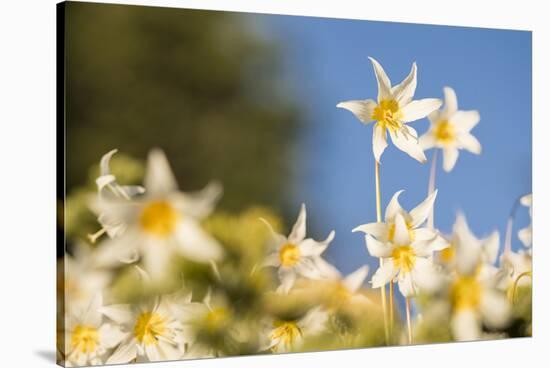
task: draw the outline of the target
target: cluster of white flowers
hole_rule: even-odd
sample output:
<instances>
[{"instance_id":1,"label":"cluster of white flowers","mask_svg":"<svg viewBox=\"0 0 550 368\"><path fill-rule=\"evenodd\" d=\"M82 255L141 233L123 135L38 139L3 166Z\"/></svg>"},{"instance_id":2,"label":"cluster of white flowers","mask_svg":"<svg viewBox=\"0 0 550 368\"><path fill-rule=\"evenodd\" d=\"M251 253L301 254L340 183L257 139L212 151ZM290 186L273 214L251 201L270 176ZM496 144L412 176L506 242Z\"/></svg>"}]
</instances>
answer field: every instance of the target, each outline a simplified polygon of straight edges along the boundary
<instances>
[{"instance_id":1,"label":"cluster of white flowers","mask_svg":"<svg viewBox=\"0 0 550 368\"><path fill-rule=\"evenodd\" d=\"M179 191L174 175L163 152L157 149L149 153L143 187L121 185L109 168L115 149L101 157L99 176L96 181L99 193L91 205L101 229L90 237L91 244L78 244L65 258L64 293L65 323L63 355L67 366L75 366L170 360L220 356L227 353L218 344L205 342L204 333L222 330L222 344L252 341L256 353L298 351L307 339L326 332L331 320L339 309L351 305L358 306L359 310L379 304L364 286L369 270L366 264L345 277L322 256L335 237L334 230L321 242L306 236L306 206L302 203L297 219L288 236L278 233L267 219L260 218L270 235L266 252L250 273L276 271L277 284L263 292L281 299L312 287L310 283L324 282L333 289L330 299L284 317L266 312L247 331L231 323L234 311L224 298L217 298L206 284L207 291L198 301L184 282L177 290L152 296L138 303L120 304L108 290L116 270L126 266L136 271L144 285L162 283L174 257L181 257L209 268L218 282L223 281L219 269L231 255L221 241L204 229L202 220L212 213L222 193L221 185L213 182L198 192L186 193ZM510 321L512 305L518 288L531 285L531 227L520 230L518 235L526 248L515 253L510 250L499 252L499 235L497 231L481 241L471 233L463 214L458 215L451 235L444 236L426 220L432 215L438 191L433 189L424 200L410 211L403 209L399 202L400 191L394 194L387 206L383 221L378 207L379 221L358 226L351 231L364 233L367 252L380 260L380 266L369 280L373 290L395 284L407 301L407 320L411 337L409 300L420 295L427 295L434 305L444 305L454 340L472 340L496 336L490 331L502 331ZM478 111L458 111L456 94L450 87L444 87L445 107L438 111L443 102L436 98L413 100L417 82L417 66L413 63L411 72L400 85L393 86L381 65L371 57L378 85L378 99L341 102L338 106L349 110L365 124L374 121L373 150L377 166L387 145L387 133L398 148L420 162L427 161L423 150L435 147L444 150L443 168L448 172L454 168L460 148L479 154L481 145L469 132L479 121ZM406 124L427 116L431 122L430 130L419 139L416 131ZM420 307L413 324L421 324L431 309ZM531 208L532 200L530 195L521 198L521 203ZM386 335L386 343L402 341L399 337L388 341Z\"/></svg>"}]
</instances>

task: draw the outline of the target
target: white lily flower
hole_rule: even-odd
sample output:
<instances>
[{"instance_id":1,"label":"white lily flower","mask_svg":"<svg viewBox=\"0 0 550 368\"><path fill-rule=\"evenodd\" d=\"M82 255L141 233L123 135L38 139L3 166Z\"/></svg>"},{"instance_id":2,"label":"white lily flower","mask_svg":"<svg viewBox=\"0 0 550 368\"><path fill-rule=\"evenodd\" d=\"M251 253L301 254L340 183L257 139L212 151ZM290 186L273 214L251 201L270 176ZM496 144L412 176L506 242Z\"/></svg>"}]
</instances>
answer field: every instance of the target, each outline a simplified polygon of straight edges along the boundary
<instances>
[{"instance_id":1,"label":"white lily flower","mask_svg":"<svg viewBox=\"0 0 550 368\"><path fill-rule=\"evenodd\" d=\"M420 137L420 144L424 150L435 147L443 150L443 169L448 172L452 170L455 165L459 154L459 150L465 149L475 154L481 154L481 146L479 141L469 132L476 126L480 119L479 112L474 110L468 111L458 110L457 98L454 90L449 87L444 87L445 105L441 111L434 111L428 116L431 123L429 131Z\"/></svg>"},{"instance_id":2,"label":"white lily flower","mask_svg":"<svg viewBox=\"0 0 550 368\"><path fill-rule=\"evenodd\" d=\"M108 166L112 151L102 158L102 176L97 180L100 193L113 186L112 193L117 193L114 198L101 196L96 206L100 222L108 234L112 238L99 248L98 261L105 264L120 262L133 263L141 256L146 270L155 278L162 275L168 262L175 253L197 262L207 263L220 260L224 254L218 242L201 228L199 221L210 213L221 194L221 186L213 182L199 192L185 193L178 191L177 183L164 154L161 150L154 150L149 153L145 179L146 193L139 196L128 196L130 191L118 185L109 172ZM104 183L109 183L107 187Z\"/></svg>"},{"instance_id":3,"label":"white lily flower","mask_svg":"<svg viewBox=\"0 0 550 368\"><path fill-rule=\"evenodd\" d=\"M530 247L532 244L532 224L531 224L527 227L522 229L518 232L518 236L519 238L526 247ZM529 194L524 196L520 199L520 203L524 206L528 207L529 209L529 214L532 219L532 194Z\"/></svg>"},{"instance_id":4,"label":"white lily flower","mask_svg":"<svg viewBox=\"0 0 550 368\"><path fill-rule=\"evenodd\" d=\"M93 365L103 365L111 349L121 342L126 335L115 325L105 322L102 315L99 311L102 306L102 299L101 294L96 294L89 302L85 308L72 308L66 319L65 334L65 363L67 367Z\"/></svg>"},{"instance_id":5,"label":"white lily flower","mask_svg":"<svg viewBox=\"0 0 550 368\"><path fill-rule=\"evenodd\" d=\"M492 250L488 252L484 249L483 241L478 240L471 232L463 215L458 214L453 230L456 255L454 266L454 276L449 285L449 296L452 309L451 327L456 340L462 341L482 338L482 324L492 328L500 328L505 326L509 319L510 313L510 306L504 293L498 289L498 277L497 270L493 265L498 253L498 236L496 251Z\"/></svg>"},{"instance_id":6,"label":"white lily flower","mask_svg":"<svg viewBox=\"0 0 550 368\"><path fill-rule=\"evenodd\" d=\"M328 316L328 312L320 307L315 307L307 312L304 316L296 320L273 320L265 322L265 326L262 331L260 351L270 350L274 353L283 353L293 351L301 347L305 338L314 336L324 331L327 326Z\"/></svg>"},{"instance_id":7,"label":"white lily flower","mask_svg":"<svg viewBox=\"0 0 550 368\"><path fill-rule=\"evenodd\" d=\"M69 310L76 308L80 309L88 305L94 296L99 293L104 291L112 278L112 273L108 271L95 267L94 260L94 252L89 246L83 243L77 243L73 251L73 255L65 254L64 261L64 277L65 301L66 309Z\"/></svg>"},{"instance_id":8,"label":"white lily flower","mask_svg":"<svg viewBox=\"0 0 550 368\"><path fill-rule=\"evenodd\" d=\"M432 290L437 287L438 277L431 258L434 251L439 251L448 247L448 243L435 230L420 227L426 220L433 206L437 193L437 189L410 212L405 211L400 205L398 199L403 190L395 193L386 209L385 216L385 222L370 223L359 226L352 231L361 231L365 233L366 245L369 252L372 256L383 259L383 264L374 274L371 281L373 288L381 287L397 278L401 293L407 297L415 295L419 289Z\"/></svg>"},{"instance_id":9,"label":"white lily flower","mask_svg":"<svg viewBox=\"0 0 550 368\"><path fill-rule=\"evenodd\" d=\"M362 122L366 124L376 121L373 130L373 151L376 161L380 162L381 156L387 146L387 131L396 147L420 162L425 162L426 158L422 149L418 143L418 136L416 131L406 124L425 117L440 107L443 102L439 99L432 98L417 100L412 100L417 84L417 70L416 63L412 64L411 73L399 84L392 87L389 79L381 65L374 58L368 57L372 62L378 85L378 95L377 102L371 99L363 100L355 100L338 103L337 107L349 110Z\"/></svg>"},{"instance_id":10,"label":"white lily flower","mask_svg":"<svg viewBox=\"0 0 550 368\"><path fill-rule=\"evenodd\" d=\"M278 290L287 293L292 287L297 277L300 276L310 279L324 279L336 277L338 274L335 268L323 259L322 260L321 255L326 249L334 237L335 232L331 231L327 238L323 241L316 241L310 238L306 238L306 209L304 204L302 204L299 215L288 237L277 233L273 229L270 224L264 221L269 228L271 232L272 237L270 246L271 250L267 256L263 264L264 267L277 267L279 277L281 284Z\"/></svg>"},{"instance_id":11,"label":"white lily flower","mask_svg":"<svg viewBox=\"0 0 550 368\"><path fill-rule=\"evenodd\" d=\"M181 297L167 296L156 297L154 301L135 306L127 304L122 304L106 306L100 309L103 314L122 327L127 334L125 339L112 354L105 364L121 364L131 362L149 362L181 359L185 352L186 346L192 343L193 335L186 331L182 323L177 317L178 309L191 304L191 293Z\"/></svg>"}]
</instances>

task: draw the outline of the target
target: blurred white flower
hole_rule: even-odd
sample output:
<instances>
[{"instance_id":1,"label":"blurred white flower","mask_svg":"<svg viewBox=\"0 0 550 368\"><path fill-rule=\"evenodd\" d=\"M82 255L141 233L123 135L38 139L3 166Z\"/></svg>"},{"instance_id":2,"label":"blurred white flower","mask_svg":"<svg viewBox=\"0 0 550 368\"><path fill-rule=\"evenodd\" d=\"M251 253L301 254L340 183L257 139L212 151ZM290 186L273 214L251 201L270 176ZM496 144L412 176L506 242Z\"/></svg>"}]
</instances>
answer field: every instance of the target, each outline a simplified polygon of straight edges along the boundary
<instances>
[{"instance_id":1,"label":"blurred white flower","mask_svg":"<svg viewBox=\"0 0 550 368\"><path fill-rule=\"evenodd\" d=\"M87 244L79 242L73 248L72 256L66 253L64 259L64 277L65 301L66 309L70 310L74 308L80 309L88 305L94 296L99 293L103 293L108 289L107 287L112 278L111 272L95 267L93 250Z\"/></svg>"},{"instance_id":2,"label":"blurred white flower","mask_svg":"<svg viewBox=\"0 0 550 368\"><path fill-rule=\"evenodd\" d=\"M451 326L455 339L461 341L478 339L482 337L482 324L492 328L502 328L507 324L510 314L510 306L504 293L498 289L498 275L497 270L494 266L498 253L498 233L494 233L488 240L478 240L471 232L463 215L459 214L453 228L453 242L456 252L452 277L448 285L449 295L452 311ZM489 243L497 243L496 247L488 244Z\"/></svg>"},{"instance_id":3,"label":"blurred white flower","mask_svg":"<svg viewBox=\"0 0 550 368\"><path fill-rule=\"evenodd\" d=\"M335 281L336 283L335 288L332 293L331 304L332 307L338 307L340 306L358 303L366 303L370 304L371 302L366 296L358 292L363 284L368 274L369 269L366 265L359 268L346 276L341 276L338 271L339 276Z\"/></svg>"},{"instance_id":4,"label":"blurred white flower","mask_svg":"<svg viewBox=\"0 0 550 368\"><path fill-rule=\"evenodd\" d=\"M102 305L102 298L100 293L91 298L86 306L81 308L71 308L65 320L65 359L66 366L103 365L111 349L121 342L125 335L117 326L110 323L105 322L102 315L99 311Z\"/></svg>"},{"instance_id":5,"label":"blurred white flower","mask_svg":"<svg viewBox=\"0 0 550 368\"><path fill-rule=\"evenodd\" d=\"M530 247L532 244L532 224L531 224L527 227L522 229L518 232L518 236L519 238L526 247ZM524 196L520 199L520 203L525 206L529 208L529 214L531 218L532 216L532 194L529 194Z\"/></svg>"},{"instance_id":6,"label":"blurred white flower","mask_svg":"<svg viewBox=\"0 0 550 368\"><path fill-rule=\"evenodd\" d=\"M370 99L341 102L336 106L351 111L364 125L376 120L373 130L373 150L376 161L380 162L381 156L387 146L387 130L396 147L420 162L425 162L426 158L422 149L418 143L417 132L406 123L423 118L441 106L442 100L433 98L417 100L412 100L417 84L417 70L416 63L413 63L410 74L398 85L392 87L389 79L381 65L373 58L369 57L373 65L378 85L378 96L377 101Z\"/></svg>"},{"instance_id":7,"label":"blurred white flower","mask_svg":"<svg viewBox=\"0 0 550 368\"><path fill-rule=\"evenodd\" d=\"M299 349L305 339L320 333L326 329L328 318L328 313L320 307L316 307L309 310L302 318L295 320L276 320L266 321L262 333L261 339L262 343L260 349L262 351L270 350L274 353L284 353Z\"/></svg>"},{"instance_id":8,"label":"blurred white flower","mask_svg":"<svg viewBox=\"0 0 550 368\"><path fill-rule=\"evenodd\" d=\"M126 333L126 337L108 359L105 364L121 364L131 362L148 362L180 359L185 352L186 346L192 342L193 335L189 334L184 328L182 322L176 317L177 309L191 303L191 294L176 296L171 295L158 297L151 301L136 305L123 304L104 306L99 310L107 317L122 327Z\"/></svg>"},{"instance_id":9,"label":"blurred white flower","mask_svg":"<svg viewBox=\"0 0 550 368\"><path fill-rule=\"evenodd\" d=\"M442 110L434 111L428 116L431 123L430 130L420 137L420 144L424 150L426 150L434 147L443 149L443 169L448 172L452 170L457 160L460 149L465 149L475 154L481 154L481 146L479 141L469 132L476 126L480 119L479 112L474 110L468 111L464 111L458 110L457 98L453 89L449 87L444 87L445 105Z\"/></svg>"},{"instance_id":10,"label":"blurred white flower","mask_svg":"<svg viewBox=\"0 0 550 368\"><path fill-rule=\"evenodd\" d=\"M171 257L176 253L194 261L206 263L220 260L224 254L219 243L202 229L199 221L210 213L221 194L220 184L212 183L199 192L185 193L178 191L177 183L164 154L161 150L155 149L150 152L147 164L145 180L146 193L138 196L129 196L140 191L127 189L118 185L109 171L108 166L112 151L102 158L102 175L97 179L100 195L95 210L100 214L98 220L112 239L99 247L98 262L105 264L116 262L134 262L141 256L146 271L155 279L163 273ZM107 187L115 196L106 197L104 193Z\"/></svg>"},{"instance_id":11,"label":"blurred white flower","mask_svg":"<svg viewBox=\"0 0 550 368\"><path fill-rule=\"evenodd\" d=\"M338 276L337 270L320 256L326 249L334 237L335 232L331 231L327 238L323 241L318 242L310 238L306 238L306 209L304 204L302 204L299 215L288 238L280 234L276 233L268 222L264 221L271 231L272 238L269 245L270 251L263 263L263 267L277 267L279 277L281 284L278 290L287 293L292 287L297 277L300 276L310 279L319 279L334 278Z\"/></svg>"},{"instance_id":12,"label":"blurred white flower","mask_svg":"<svg viewBox=\"0 0 550 368\"><path fill-rule=\"evenodd\" d=\"M517 252L507 251L501 257L500 263L501 265L500 270L503 277L498 287L507 292L509 296L513 296L514 288L530 286L532 282L531 276L532 272L532 256L529 251L521 250Z\"/></svg>"},{"instance_id":13,"label":"blurred white flower","mask_svg":"<svg viewBox=\"0 0 550 368\"><path fill-rule=\"evenodd\" d=\"M435 230L420 227L426 220L433 206L437 193L437 189L409 213L400 206L398 199L402 191L395 193L386 209L385 216L385 222L370 223L359 226L352 231L361 231L365 233L366 245L369 252L372 256L383 259L383 263L373 276L371 282L373 288L378 288L397 279L401 293L407 297L415 295L419 289L432 290L436 288L439 280L431 258L434 252L445 248L449 245Z\"/></svg>"}]
</instances>

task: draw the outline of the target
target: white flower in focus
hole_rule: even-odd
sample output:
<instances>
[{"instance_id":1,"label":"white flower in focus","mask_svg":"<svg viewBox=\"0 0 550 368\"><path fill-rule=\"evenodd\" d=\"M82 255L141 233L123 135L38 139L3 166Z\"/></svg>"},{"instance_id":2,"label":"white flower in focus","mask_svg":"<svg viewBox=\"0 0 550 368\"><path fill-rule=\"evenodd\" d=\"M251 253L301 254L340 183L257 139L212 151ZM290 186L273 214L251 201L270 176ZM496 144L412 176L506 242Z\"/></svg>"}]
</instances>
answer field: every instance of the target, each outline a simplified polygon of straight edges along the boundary
<instances>
[{"instance_id":1,"label":"white flower in focus","mask_svg":"<svg viewBox=\"0 0 550 368\"><path fill-rule=\"evenodd\" d=\"M122 304L106 306L100 309L103 314L122 327L127 334L124 340L112 354L105 364L121 364L134 361L139 362L149 362L180 359L184 355L186 346L192 342L192 335L187 332L181 322L177 317L177 309L191 303L191 294L177 298L172 296L165 296L157 297L152 301L135 306L127 304Z\"/></svg>"},{"instance_id":2,"label":"white flower in focus","mask_svg":"<svg viewBox=\"0 0 550 368\"><path fill-rule=\"evenodd\" d=\"M260 349L262 351L270 350L274 353L283 353L293 351L300 348L306 338L317 335L326 329L328 318L328 313L320 307L315 307L307 312L304 316L296 320L274 320L266 322L262 332L261 340L262 342Z\"/></svg>"},{"instance_id":3,"label":"white flower in focus","mask_svg":"<svg viewBox=\"0 0 550 368\"><path fill-rule=\"evenodd\" d=\"M109 351L122 341L125 335L117 326L105 322L102 315L99 311L102 305L102 299L101 294L96 294L84 308L72 308L65 321L65 362L67 367L77 366L96 365L100 365L104 364Z\"/></svg>"},{"instance_id":4,"label":"white flower in focus","mask_svg":"<svg viewBox=\"0 0 550 368\"><path fill-rule=\"evenodd\" d=\"M417 132L406 124L425 117L441 106L442 100L433 98L417 100L412 100L417 84L417 70L416 63L413 63L410 74L399 84L392 87L389 79L381 65L373 58L369 57L373 65L378 85L378 97L376 101L370 99L341 102L336 106L351 111L364 125L376 120L373 130L373 150L376 161L380 163L380 158L387 145L387 131L396 147L422 163L426 161L424 153L418 142Z\"/></svg>"},{"instance_id":5,"label":"white flower in focus","mask_svg":"<svg viewBox=\"0 0 550 368\"><path fill-rule=\"evenodd\" d=\"M292 287L297 277L300 276L310 279L324 279L337 277L337 272L335 268L321 258L321 255L326 249L334 237L335 232L331 231L327 238L323 241L319 242L310 238L306 238L306 209L304 204L302 204L299 215L288 238L275 232L269 223L265 222L271 232L272 237L270 246L271 250L267 256L263 264L264 267L277 267L279 277L281 284L278 290L287 293Z\"/></svg>"},{"instance_id":6,"label":"white flower in focus","mask_svg":"<svg viewBox=\"0 0 550 368\"><path fill-rule=\"evenodd\" d=\"M510 306L504 292L498 289L498 274L493 264L496 259L498 251L498 236L497 239L497 252L494 252L494 259L489 259L485 255L483 242L477 239L471 232L463 215L458 215L453 230L455 251L456 251L453 276L448 286L450 303L452 310L451 326L455 339L461 341L476 340L482 337L482 324L492 328L502 328L507 324L510 314Z\"/></svg>"},{"instance_id":7,"label":"white flower in focus","mask_svg":"<svg viewBox=\"0 0 550 368\"><path fill-rule=\"evenodd\" d=\"M518 232L518 236L519 238L526 247L530 247L532 244L532 224L531 224L527 227L522 229ZM521 204L529 208L529 214L532 219L532 194L529 194L524 196L520 199Z\"/></svg>"},{"instance_id":8,"label":"white flower in focus","mask_svg":"<svg viewBox=\"0 0 550 368\"><path fill-rule=\"evenodd\" d=\"M109 172L108 165L112 152L102 158L102 176L97 180L100 193L100 197L96 206L100 223L112 239L99 247L98 262L106 264L112 264L118 262L134 262L141 256L145 268L154 280L158 278L165 270L167 264L175 253L197 262L207 263L220 260L224 254L219 243L202 229L199 221L210 213L221 194L221 188L217 183L210 184L199 192L185 193L179 191L173 174L162 150L152 150L148 158L145 179L146 192L142 195L129 197L128 192L116 183ZM102 195L106 188L112 188L111 193L122 193L113 198Z\"/></svg>"},{"instance_id":9,"label":"white flower in focus","mask_svg":"<svg viewBox=\"0 0 550 368\"><path fill-rule=\"evenodd\" d=\"M445 171L450 172L454 167L458 157L460 149L465 149L475 154L481 154L481 146L479 141L469 132L476 126L480 119L479 112L474 110L468 111L464 111L458 110L457 98L453 89L449 87L444 87L445 105L441 111L434 111L428 116L431 123L429 131L420 137L420 144L424 150L426 150L434 147L443 149L443 167Z\"/></svg>"},{"instance_id":10,"label":"white flower in focus","mask_svg":"<svg viewBox=\"0 0 550 368\"><path fill-rule=\"evenodd\" d=\"M368 223L357 227L353 231L361 231L365 233L366 245L369 252L373 257L383 258L383 263L373 276L371 282L373 288L381 287L397 278L401 293L407 297L415 296L419 289L432 290L436 288L439 281L436 270L431 259L433 252L446 248L448 244L435 230L420 227L426 220L433 206L437 193L437 189L414 209L408 212L401 208L398 198L402 191L395 193L386 209L385 216L385 222Z\"/></svg>"}]
</instances>

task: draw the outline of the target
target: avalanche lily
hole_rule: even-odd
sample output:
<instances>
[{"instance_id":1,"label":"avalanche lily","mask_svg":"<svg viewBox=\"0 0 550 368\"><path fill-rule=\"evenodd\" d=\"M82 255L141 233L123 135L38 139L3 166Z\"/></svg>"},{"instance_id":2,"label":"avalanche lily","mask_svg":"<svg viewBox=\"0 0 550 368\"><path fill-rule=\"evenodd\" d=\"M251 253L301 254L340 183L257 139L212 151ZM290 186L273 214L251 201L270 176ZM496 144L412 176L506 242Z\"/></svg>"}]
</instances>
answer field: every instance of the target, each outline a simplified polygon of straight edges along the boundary
<instances>
[{"instance_id":1,"label":"avalanche lily","mask_svg":"<svg viewBox=\"0 0 550 368\"><path fill-rule=\"evenodd\" d=\"M420 137L420 144L424 150L426 150L434 147L443 149L443 167L445 171L450 172L454 167L458 157L460 149L465 149L475 154L481 154L481 146L479 142L470 132L478 123L480 119L479 112L474 110L466 111L458 110L457 98L454 90L449 87L444 87L445 107L440 111L434 111L428 117L431 123L429 131Z\"/></svg>"},{"instance_id":2,"label":"avalanche lily","mask_svg":"<svg viewBox=\"0 0 550 368\"><path fill-rule=\"evenodd\" d=\"M210 213L221 194L221 187L213 182L199 192L185 193L178 191L177 183L164 153L157 149L150 152L147 163L145 179L146 194L130 195L140 190L129 190L117 184L113 176L109 171L109 160L116 150L110 152L101 159L101 175L97 180L100 196L95 209L100 214L98 219L111 239L101 247L98 256L99 261L105 263L121 262L131 263L136 261L141 257L146 271L155 279L162 275L173 254L179 254L193 261L205 263L221 260L223 253L221 246L201 228L199 221ZM110 187L110 192L116 195L108 197L102 194Z\"/></svg>"},{"instance_id":3,"label":"avalanche lily","mask_svg":"<svg viewBox=\"0 0 550 368\"><path fill-rule=\"evenodd\" d=\"M437 189L409 213L400 206L398 199L402 191L395 193L386 209L385 216L385 222L370 223L356 227L353 231L361 231L365 233L366 245L370 254L375 257L382 258L383 263L373 276L371 282L373 288L378 288L397 279L401 293L406 297L414 296L419 288L431 290L437 287L437 273L431 260L434 251L438 251L448 247L448 243L435 230L420 227L426 220L433 206L437 193Z\"/></svg>"},{"instance_id":4,"label":"avalanche lily","mask_svg":"<svg viewBox=\"0 0 550 368\"><path fill-rule=\"evenodd\" d=\"M378 85L378 95L377 102L371 99L340 102L337 107L346 109L352 112L362 123L368 124L376 120L373 130L373 151L376 161L380 162L381 156L387 146L387 131L396 147L420 162L425 162L426 158L422 149L418 143L417 131L406 124L425 117L440 107L443 102L439 99L432 98L417 100L412 100L417 84L417 65L413 62L410 74L399 84L392 87L389 79L381 65L374 58L368 57L372 62Z\"/></svg>"},{"instance_id":5,"label":"avalanche lily","mask_svg":"<svg viewBox=\"0 0 550 368\"><path fill-rule=\"evenodd\" d=\"M264 261L263 267L277 267L279 277L281 284L278 290L287 293L292 287L297 277L300 276L310 279L319 279L334 278L337 274L335 268L322 259L321 255L326 249L334 237L335 232L331 231L327 238L323 241L318 242L310 238L306 238L306 209L304 204L302 204L299 215L288 237L277 233L273 229L270 224L264 221L269 228L271 232L272 237L270 246L271 250Z\"/></svg>"}]
</instances>

